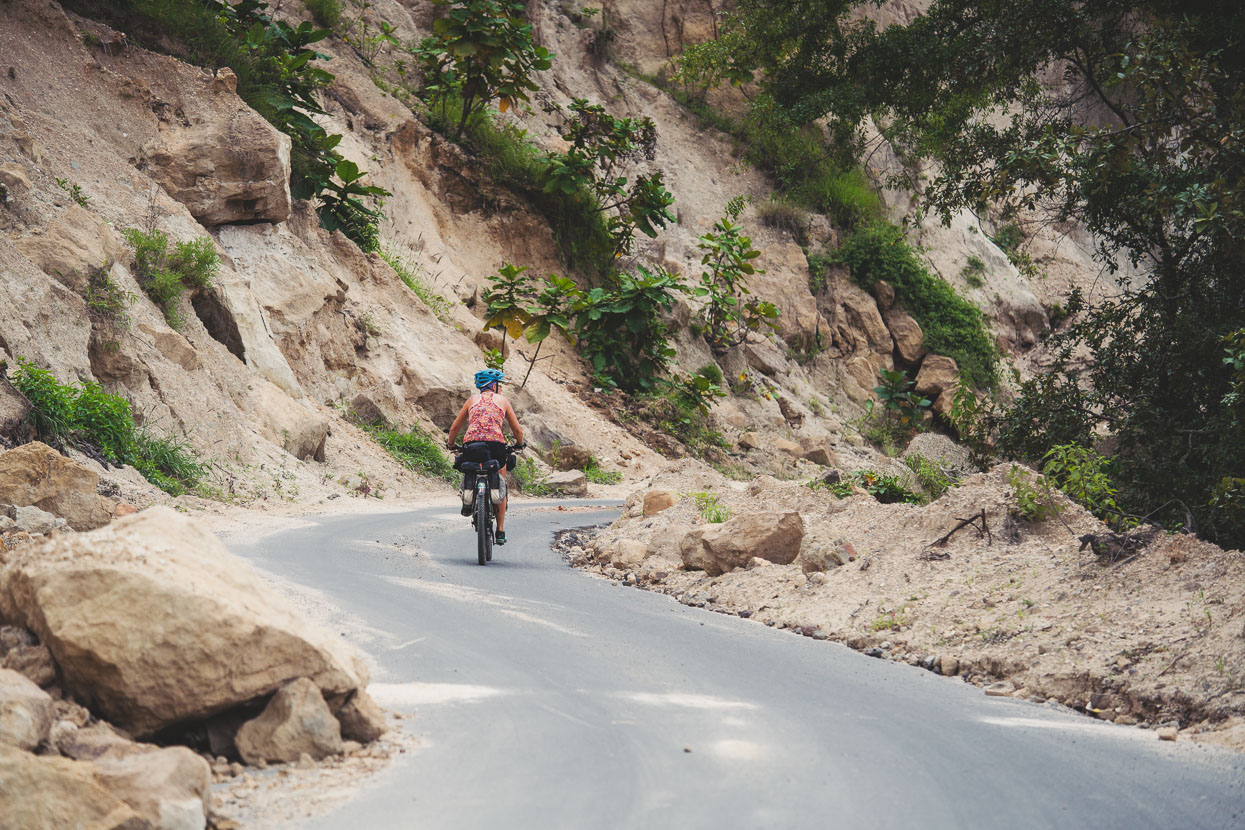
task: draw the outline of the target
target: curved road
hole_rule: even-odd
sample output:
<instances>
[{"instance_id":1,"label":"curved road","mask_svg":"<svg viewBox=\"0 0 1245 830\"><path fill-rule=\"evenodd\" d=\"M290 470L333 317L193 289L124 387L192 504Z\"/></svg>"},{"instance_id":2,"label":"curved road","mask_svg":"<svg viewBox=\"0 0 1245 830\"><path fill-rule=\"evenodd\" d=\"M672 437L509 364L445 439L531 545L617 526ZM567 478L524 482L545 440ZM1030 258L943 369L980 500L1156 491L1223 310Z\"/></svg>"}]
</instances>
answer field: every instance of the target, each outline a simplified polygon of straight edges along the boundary
<instances>
[{"instance_id":1,"label":"curved road","mask_svg":"<svg viewBox=\"0 0 1245 830\"><path fill-rule=\"evenodd\" d=\"M379 660L372 692L385 706L418 715L408 722L421 744L370 783L353 803L299 827L312 828L804 828L1245 828L1245 756L1182 742L1160 743L1151 732L1117 727L1018 700L986 697L972 686L732 617L679 605L668 597L612 584L570 569L548 546L554 529L612 521L617 509L565 512L529 502L512 506L509 545L498 549L490 567L476 566L472 529L452 505L381 515L333 518L230 547L268 571L321 592L379 636L361 644Z\"/></svg>"}]
</instances>

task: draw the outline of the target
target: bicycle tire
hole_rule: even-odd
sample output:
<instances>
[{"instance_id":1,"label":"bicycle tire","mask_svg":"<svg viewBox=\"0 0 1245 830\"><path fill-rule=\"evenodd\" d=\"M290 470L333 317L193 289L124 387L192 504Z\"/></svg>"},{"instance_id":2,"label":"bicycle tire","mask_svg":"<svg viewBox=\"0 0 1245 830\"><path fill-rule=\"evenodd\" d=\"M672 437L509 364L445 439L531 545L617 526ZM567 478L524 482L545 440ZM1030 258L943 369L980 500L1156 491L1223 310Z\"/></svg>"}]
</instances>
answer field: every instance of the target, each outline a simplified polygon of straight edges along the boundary
<instances>
[{"instance_id":1,"label":"bicycle tire","mask_svg":"<svg viewBox=\"0 0 1245 830\"><path fill-rule=\"evenodd\" d=\"M482 487L477 483L476 500L476 518L478 565L485 566L491 557L491 549L492 539L491 532L490 499L487 484Z\"/></svg>"}]
</instances>

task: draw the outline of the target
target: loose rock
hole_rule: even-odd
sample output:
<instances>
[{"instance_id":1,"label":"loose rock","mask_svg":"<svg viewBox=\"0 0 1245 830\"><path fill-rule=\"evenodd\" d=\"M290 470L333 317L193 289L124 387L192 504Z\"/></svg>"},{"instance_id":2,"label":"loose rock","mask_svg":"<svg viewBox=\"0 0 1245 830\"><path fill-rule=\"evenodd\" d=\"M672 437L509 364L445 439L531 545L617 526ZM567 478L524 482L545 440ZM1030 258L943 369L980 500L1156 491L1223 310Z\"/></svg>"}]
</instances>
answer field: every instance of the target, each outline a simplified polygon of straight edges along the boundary
<instances>
[{"instance_id":1,"label":"loose rock","mask_svg":"<svg viewBox=\"0 0 1245 830\"><path fill-rule=\"evenodd\" d=\"M6 669L0 669L0 745L11 746L26 750L33 750L48 738L54 715L54 706L51 697L22 674Z\"/></svg>"},{"instance_id":2,"label":"loose rock","mask_svg":"<svg viewBox=\"0 0 1245 830\"><path fill-rule=\"evenodd\" d=\"M317 760L342 751L341 727L321 695L315 683L306 678L300 678L282 687L274 696L261 715L243 725L235 737L238 752L245 761L253 764L260 760L275 762L298 761L304 753Z\"/></svg>"},{"instance_id":3,"label":"loose rock","mask_svg":"<svg viewBox=\"0 0 1245 830\"><path fill-rule=\"evenodd\" d=\"M34 507L65 519L74 530L90 530L107 524L111 521L112 503L96 493L98 474L62 456L50 447L40 442L32 442L0 454L0 503Z\"/></svg>"},{"instance_id":4,"label":"loose rock","mask_svg":"<svg viewBox=\"0 0 1245 830\"><path fill-rule=\"evenodd\" d=\"M89 828L93 830L149 830L150 824L128 805L104 788L93 765L55 757L39 757L17 749L0 746L0 814L8 828Z\"/></svg>"}]
</instances>

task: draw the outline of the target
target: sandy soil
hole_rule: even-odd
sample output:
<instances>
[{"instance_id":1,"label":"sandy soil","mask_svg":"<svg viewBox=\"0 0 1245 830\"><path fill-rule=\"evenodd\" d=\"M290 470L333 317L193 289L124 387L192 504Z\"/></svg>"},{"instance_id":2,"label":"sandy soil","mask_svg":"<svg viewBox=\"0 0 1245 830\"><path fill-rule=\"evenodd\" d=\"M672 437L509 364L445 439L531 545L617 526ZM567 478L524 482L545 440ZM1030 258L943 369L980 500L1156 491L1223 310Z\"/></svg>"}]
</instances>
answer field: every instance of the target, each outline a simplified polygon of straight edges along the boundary
<instances>
[{"instance_id":1,"label":"sandy soil","mask_svg":"<svg viewBox=\"0 0 1245 830\"><path fill-rule=\"evenodd\" d=\"M624 516L589 543L569 545L570 561L594 572L673 595L682 602L744 617L805 636L842 642L875 656L906 661L989 688L991 693L1057 701L1097 718L1149 727L1174 727L1188 734L1245 749L1245 672L1245 553L1223 550L1190 536L1158 533L1142 548L1109 563L1082 546L1080 537L1107 529L1077 505L1060 498L1061 515L1036 524L1012 519L1016 502L1002 466L967 479L928 506L881 504L863 493L841 499L798 483L760 478L745 491L725 482L713 483L674 464L653 483L683 495L678 505L646 518L640 508L642 490L630 496ZM684 534L705 522L694 496L696 492L712 494L733 515L762 510L796 510L807 528L799 560L786 566L760 559L716 578L685 567L678 550ZM650 554L638 565L619 561L619 539L647 542ZM965 518L983 513L989 537L966 525L943 546L931 545ZM813 563L831 550L830 567L822 572Z\"/></svg>"}]
</instances>

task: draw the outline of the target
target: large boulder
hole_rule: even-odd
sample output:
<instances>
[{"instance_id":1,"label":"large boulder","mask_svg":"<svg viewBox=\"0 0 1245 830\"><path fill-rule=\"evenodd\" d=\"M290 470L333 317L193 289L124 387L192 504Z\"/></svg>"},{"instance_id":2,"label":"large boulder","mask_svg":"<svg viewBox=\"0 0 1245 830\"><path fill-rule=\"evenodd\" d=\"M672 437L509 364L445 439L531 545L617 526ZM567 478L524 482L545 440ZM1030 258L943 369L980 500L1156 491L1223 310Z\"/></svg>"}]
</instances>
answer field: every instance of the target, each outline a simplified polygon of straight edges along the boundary
<instances>
[{"instance_id":1,"label":"large boulder","mask_svg":"<svg viewBox=\"0 0 1245 830\"><path fill-rule=\"evenodd\" d=\"M12 746L32 751L48 738L54 715L54 705L50 696L22 674L8 669L0 669L0 745Z\"/></svg>"},{"instance_id":2,"label":"large boulder","mask_svg":"<svg viewBox=\"0 0 1245 830\"><path fill-rule=\"evenodd\" d=\"M804 522L797 511L765 511L739 515L721 524L699 528L686 535L680 545L680 554L686 568L704 570L709 576L716 576L746 564L754 557L785 565L794 561L799 554L804 534Z\"/></svg>"},{"instance_id":3,"label":"large boulder","mask_svg":"<svg viewBox=\"0 0 1245 830\"><path fill-rule=\"evenodd\" d=\"M924 334L918 323L906 312L897 308L891 308L882 314L894 341L896 351L902 361L911 365L917 364L928 350L924 343Z\"/></svg>"},{"instance_id":4,"label":"large boulder","mask_svg":"<svg viewBox=\"0 0 1245 830\"><path fill-rule=\"evenodd\" d=\"M180 746L161 748L144 744L132 744L128 746L118 745L93 761L102 786L130 807L156 830L205 830L210 800L211 770L208 762L190 749Z\"/></svg>"},{"instance_id":5,"label":"large boulder","mask_svg":"<svg viewBox=\"0 0 1245 830\"><path fill-rule=\"evenodd\" d=\"M0 746L0 814L4 827L25 830L60 830L67 827L76 830L152 830L152 824L104 787L93 765L56 757L40 757L17 749Z\"/></svg>"},{"instance_id":6,"label":"large boulder","mask_svg":"<svg viewBox=\"0 0 1245 830\"><path fill-rule=\"evenodd\" d=\"M290 140L243 103L236 95L237 77L228 69L220 71L208 87L217 111L199 123L183 126L176 123L142 149L147 171L171 197L182 203L199 222L208 227L245 222L283 222L290 216Z\"/></svg>"},{"instance_id":7,"label":"large boulder","mask_svg":"<svg viewBox=\"0 0 1245 830\"><path fill-rule=\"evenodd\" d=\"M554 448L546 455L546 461L557 470L562 471L583 470L587 468L591 461L592 456L588 449L575 444L564 444Z\"/></svg>"},{"instance_id":8,"label":"large boulder","mask_svg":"<svg viewBox=\"0 0 1245 830\"><path fill-rule=\"evenodd\" d=\"M584 472L576 470L561 472L555 472L549 475L545 482L554 493L575 498L582 498L588 495L587 481Z\"/></svg>"},{"instance_id":9,"label":"large boulder","mask_svg":"<svg viewBox=\"0 0 1245 830\"><path fill-rule=\"evenodd\" d=\"M366 686L367 672L359 657L336 637L305 620L288 600L271 590L249 565L226 550L219 540L190 518L161 505L126 517L94 533L68 536L11 554L0 574L0 615L33 630L56 658L67 691L139 738L184 721L193 721L272 692L298 677L309 677L327 694L344 694Z\"/></svg>"},{"instance_id":10,"label":"large boulder","mask_svg":"<svg viewBox=\"0 0 1245 830\"><path fill-rule=\"evenodd\" d=\"M959 376L957 364L952 358L940 355L931 354L925 357L916 378L915 391L920 394L936 399L942 392L954 392L957 385Z\"/></svg>"},{"instance_id":11,"label":"large boulder","mask_svg":"<svg viewBox=\"0 0 1245 830\"><path fill-rule=\"evenodd\" d=\"M340 723L333 715L316 684L309 679L300 678L280 688L261 714L241 727L234 738L239 755L248 763L297 761L304 752L317 760L342 752L343 746Z\"/></svg>"},{"instance_id":12,"label":"large boulder","mask_svg":"<svg viewBox=\"0 0 1245 830\"><path fill-rule=\"evenodd\" d=\"M31 505L65 519L74 530L89 530L108 524L111 519L113 504L96 493L98 474L61 455L50 447L40 442L33 442L0 454L0 502L20 506Z\"/></svg>"}]
</instances>

